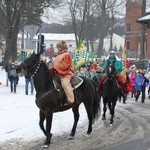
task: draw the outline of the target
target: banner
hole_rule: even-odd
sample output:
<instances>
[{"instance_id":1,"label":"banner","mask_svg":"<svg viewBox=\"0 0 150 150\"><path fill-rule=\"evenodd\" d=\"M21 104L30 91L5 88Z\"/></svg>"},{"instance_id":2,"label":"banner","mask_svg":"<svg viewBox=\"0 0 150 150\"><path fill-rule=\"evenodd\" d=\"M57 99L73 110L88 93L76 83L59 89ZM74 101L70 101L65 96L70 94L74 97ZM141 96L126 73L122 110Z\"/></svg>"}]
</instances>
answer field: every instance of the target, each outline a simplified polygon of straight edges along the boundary
<instances>
[{"instance_id":1,"label":"banner","mask_svg":"<svg viewBox=\"0 0 150 150\"><path fill-rule=\"evenodd\" d=\"M125 40L124 47L122 52L122 56L121 59L122 57L123 67L123 71L121 73L122 78L124 81L125 83L126 81L126 42Z\"/></svg>"},{"instance_id":2,"label":"banner","mask_svg":"<svg viewBox=\"0 0 150 150\"><path fill-rule=\"evenodd\" d=\"M125 69L126 67L126 61L127 63L126 56L126 43L125 41L124 46L122 53L122 59L124 66Z\"/></svg>"},{"instance_id":3,"label":"banner","mask_svg":"<svg viewBox=\"0 0 150 150\"><path fill-rule=\"evenodd\" d=\"M89 55L90 55L88 51L87 53L87 48L86 44L84 40L80 41L80 43L78 49L76 49L73 56L74 66L75 69L78 69L83 65L89 62L90 62L90 60Z\"/></svg>"}]
</instances>

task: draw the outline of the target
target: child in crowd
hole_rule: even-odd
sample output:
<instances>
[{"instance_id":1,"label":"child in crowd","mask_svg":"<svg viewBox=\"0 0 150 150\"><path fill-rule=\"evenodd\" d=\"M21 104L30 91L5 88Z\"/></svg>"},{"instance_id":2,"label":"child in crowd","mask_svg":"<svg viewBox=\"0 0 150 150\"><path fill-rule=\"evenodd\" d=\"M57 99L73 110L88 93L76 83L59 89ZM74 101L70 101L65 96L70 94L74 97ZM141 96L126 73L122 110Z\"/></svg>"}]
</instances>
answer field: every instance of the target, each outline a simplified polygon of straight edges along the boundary
<instances>
[{"instance_id":1,"label":"child in crowd","mask_svg":"<svg viewBox=\"0 0 150 150\"><path fill-rule=\"evenodd\" d=\"M136 71L136 67L137 66L133 65L129 68L130 70L129 76L132 90L131 93L131 97L135 96L133 97L135 97L136 93L135 84L135 80L137 75Z\"/></svg>"}]
</instances>

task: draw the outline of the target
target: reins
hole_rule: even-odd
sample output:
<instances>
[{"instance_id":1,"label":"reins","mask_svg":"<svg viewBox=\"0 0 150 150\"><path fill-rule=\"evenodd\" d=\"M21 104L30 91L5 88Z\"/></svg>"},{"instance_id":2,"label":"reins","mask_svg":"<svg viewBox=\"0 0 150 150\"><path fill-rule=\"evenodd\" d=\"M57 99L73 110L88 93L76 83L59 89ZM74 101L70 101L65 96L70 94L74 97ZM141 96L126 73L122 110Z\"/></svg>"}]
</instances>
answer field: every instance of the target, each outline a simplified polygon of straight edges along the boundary
<instances>
[{"instance_id":1,"label":"reins","mask_svg":"<svg viewBox=\"0 0 150 150\"><path fill-rule=\"evenodd\" d=\"M42 61L40 61L38 62L29 69L27 67L25 63L23 62L22 64L24 65L26 73L27 71L28 73L31 69L32 71L34 67L35 69L35 70L33 74L30 76L34 77L38 71Z\"/></svg>"},{"instance_id":2,"label":"reins","mask_svg":"<svg viewBox=\"0 0 150 150\"><path fill-rule=\"evenodd\" d=\"M36 97L36 101L38 101L43 98L44 98L49 94L57 90L51 90L45 93L41 96L37 98Z\"/></svg>"}]
</instances>

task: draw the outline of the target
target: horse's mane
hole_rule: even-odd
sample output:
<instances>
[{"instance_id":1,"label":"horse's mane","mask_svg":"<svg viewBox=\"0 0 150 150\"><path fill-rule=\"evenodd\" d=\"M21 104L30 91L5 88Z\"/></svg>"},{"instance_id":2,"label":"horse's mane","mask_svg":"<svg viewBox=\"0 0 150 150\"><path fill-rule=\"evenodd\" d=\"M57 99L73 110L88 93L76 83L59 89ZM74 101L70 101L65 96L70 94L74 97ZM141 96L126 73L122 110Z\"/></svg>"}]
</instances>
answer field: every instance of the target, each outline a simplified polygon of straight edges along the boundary
<instances>
[{"instance_id":1,"label":"horse's mane","mask_svg":"<svg viewBox=\"0 0 150 150\"><path fill-rule=\"evenodd\" d=\"M43 68L44 70L46 75L48 76L49 80L52 80L52 78L50 74L50 70L45 62L42 60L41 63L42 66L43 64Z\"/></svg>"},{"instance_id":2,"label":"horse's mane","mask_svg":"<svg viewBox=\"0 0 150 150\"><path fill-rule=\"evenodd\" d=\"M50 70L49 69L45 62L42 60L41 62L45 70L46 71Z\"/></svg>"}]
</instances>

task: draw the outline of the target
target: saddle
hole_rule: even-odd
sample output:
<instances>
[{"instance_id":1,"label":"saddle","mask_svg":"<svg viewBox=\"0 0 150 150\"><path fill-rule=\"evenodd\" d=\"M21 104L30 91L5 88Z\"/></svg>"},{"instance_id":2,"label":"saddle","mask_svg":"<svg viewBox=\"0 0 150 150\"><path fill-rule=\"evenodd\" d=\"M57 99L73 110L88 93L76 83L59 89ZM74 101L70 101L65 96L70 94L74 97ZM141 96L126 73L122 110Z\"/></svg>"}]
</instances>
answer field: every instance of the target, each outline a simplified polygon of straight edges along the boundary
<instances>
[{"instance_id":1,"label":"saddle","mask_svg":"<svg viewBox=\"0 0 150 150\"><path fill-rule=\"evenodd\" d=\"M71 84L74 89L77 89L79 87L81 87L79 86L83 83L83 79L77 76L74 76L71 80Z\"/></svg>"},{"instance_id":2,"label":"saddle","mask_svg":"<svg viewBox=\"0 0 150 150\"><path fill-rule=\"evenodd\" d=\"M81 77L75 76L71 79L71 84L73 88L73 90L77 89L79 87L81 87L79 86L83 83L83 79ZM53 83L55 87L55 89L59 90L62 89L61 83L59 78L57 77L53 77Z\"/></svg>"},{"instance_id":3,"label":"saddle","mask_svg":"<svg viewBox=\"0 0 150 150\"><path fill-rule=\"evenodd\" d=\"M65 99L67 98L63 88L62 87L60 80L58 77L53 77L53 83L55 88L58 92L58 100L61 106L62 104L62 107L64 102L65 104ZM74 76L71 81L71 84L74 91L75 100L77 101L76 94L75 93L75 89L76 89L82 85L83 81L84 80L80 77L76 76Z\"/></svg>"}]
</instances>

